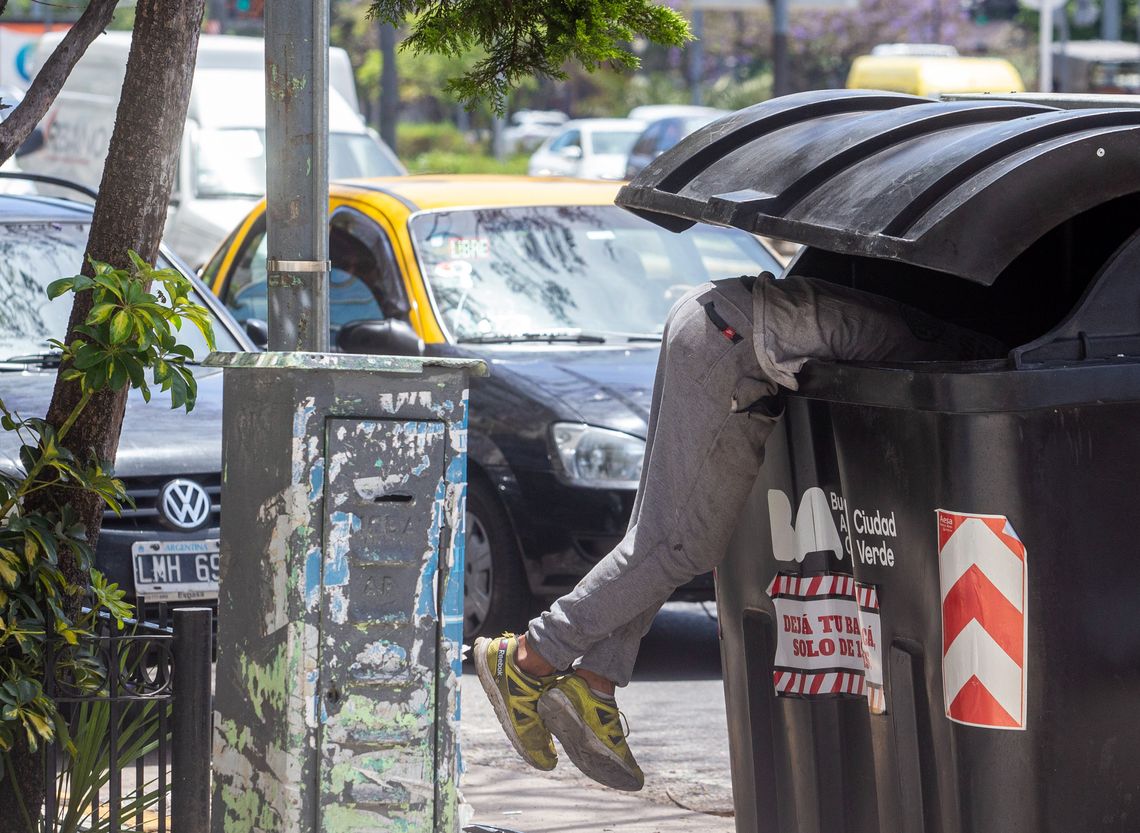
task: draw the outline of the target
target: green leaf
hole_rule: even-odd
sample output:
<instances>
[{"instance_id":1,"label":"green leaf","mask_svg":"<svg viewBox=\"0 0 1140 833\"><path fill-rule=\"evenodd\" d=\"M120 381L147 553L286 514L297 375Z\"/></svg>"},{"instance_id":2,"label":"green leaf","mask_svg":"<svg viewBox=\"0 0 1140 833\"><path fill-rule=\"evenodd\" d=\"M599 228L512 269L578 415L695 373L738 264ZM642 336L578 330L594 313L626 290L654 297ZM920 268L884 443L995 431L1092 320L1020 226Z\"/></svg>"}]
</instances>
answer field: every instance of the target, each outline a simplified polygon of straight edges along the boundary
<instances>
[{"instance_id":1,"label":"green leaf","mask_svg":"<svg viewBox=\"0 0 1140 833\"><path fill-rule=\"evenodd\" d=\"M96 275L94 282L96 285L112 295L120 301L124 301L124 282L115 271L107 271Z\"/></svg>"},{"instance_id":2,"label":"green leaf","mask_svg":"<svg viewBox=\"0 0 1140 833\"><path fill-rule=\"evenodd\" d=\"M15 588L19 577L19 575L12 565L4 561L0 561L0 579L11 588Z\"/></svg>"},{"instance_id":3,"label":"green leaf","mask_svg":"<svg viewBox=\"0 0 1140 833\"><path fill-rule=\"evenodd\" d=\"M63 278L54 281L49 284L46 291L49 299L54 299L73 289L76 281L75 277Z\"/></svg>"},{"instance_id":4,"label":"green leaf","mask_svg":"<svg viewBox=\"0 0 1140 833\"><path fill-rule=\"evenodd\" d=\"M118 310L111 320L110 329L110 343L115 344L123 343L130 333L132 324L130 315L124 310Z\"/></svg>"},{"instance_id":5,"label":"green leaf","mask_svg":"<svg viewBox=\"0 0 1140 833\"><path fill-rule=\"evenodd\" d=\"M100 324L104 322L119 308L118 305L110 303L102 303L93 306L87 318L87 323L93 325Z\"/></svg>"},{"instance_id":6,"label":"green leaf","mask_svg":"<svg viewBox=\"0 0 1140 833\"><path fill-rule=\"evenodd\" d=\"M108 380L109 386L112 390L117 390L123 387L127 382L129 378L127 370L124 364L120 361L116 361L112 360L109 364L110 371Z\"/></svg>"}]
</instances>

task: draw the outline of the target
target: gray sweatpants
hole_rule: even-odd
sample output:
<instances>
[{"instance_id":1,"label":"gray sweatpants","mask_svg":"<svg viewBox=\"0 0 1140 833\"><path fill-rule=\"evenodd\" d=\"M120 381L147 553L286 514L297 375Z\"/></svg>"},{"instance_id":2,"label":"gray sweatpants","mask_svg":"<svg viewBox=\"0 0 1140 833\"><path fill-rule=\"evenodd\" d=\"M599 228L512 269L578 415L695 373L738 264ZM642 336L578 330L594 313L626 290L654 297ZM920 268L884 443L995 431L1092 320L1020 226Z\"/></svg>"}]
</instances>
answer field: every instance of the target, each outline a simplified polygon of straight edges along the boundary
<instances>
[{"instance_id":1,"label":"gray sweatpants","mask_svg":"<svg viewBox=\"0 0 1140 833\"><path fill-rule=\"evenodd\" d=\"M763 275L749 288L750 279L732 279L698 286L678 301L667 318L654 386L641 479L626 536L573 589L528 624L528 643L549 663L562 670L576 664L624 686L629 682L640 642L659 609L677 588L719 564L763 458L764 444L778 417L772 405L779 386L796 390L795 375L807 360L919 361L982 358L1000 355L1000 345L887 299L804 277L775 280Z\"/></svg>"}]
</instances>

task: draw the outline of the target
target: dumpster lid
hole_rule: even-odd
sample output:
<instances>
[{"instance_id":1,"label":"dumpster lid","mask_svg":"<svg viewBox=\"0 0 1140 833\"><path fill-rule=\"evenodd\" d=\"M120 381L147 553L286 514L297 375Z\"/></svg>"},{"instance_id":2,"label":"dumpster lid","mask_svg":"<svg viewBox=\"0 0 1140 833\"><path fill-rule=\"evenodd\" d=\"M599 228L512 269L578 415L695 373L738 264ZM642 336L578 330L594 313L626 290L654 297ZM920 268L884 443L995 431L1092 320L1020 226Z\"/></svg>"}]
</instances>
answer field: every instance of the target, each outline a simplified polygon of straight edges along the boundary
<instances>
[{"instance_id":1,"label":"dumpster lid","mask_svg":"<svg viewBox=\"0 0 1140 833\"><path fill-rule=\"evenodd\" d=\"M1048 231L1079 214L1119 196L1140 192L1140 165L1134 164L1140 143L1140 110L1132 108L1063 109L1028 100L971 100L937 101L901 94L859 90L829 90L784 96L741 110L701 128L655 160L617 194L617 204L676 232L699 222L730 226L842 254L889 259L948 273L988 286L1018 256Z\"/></svg>"}]
</instances>

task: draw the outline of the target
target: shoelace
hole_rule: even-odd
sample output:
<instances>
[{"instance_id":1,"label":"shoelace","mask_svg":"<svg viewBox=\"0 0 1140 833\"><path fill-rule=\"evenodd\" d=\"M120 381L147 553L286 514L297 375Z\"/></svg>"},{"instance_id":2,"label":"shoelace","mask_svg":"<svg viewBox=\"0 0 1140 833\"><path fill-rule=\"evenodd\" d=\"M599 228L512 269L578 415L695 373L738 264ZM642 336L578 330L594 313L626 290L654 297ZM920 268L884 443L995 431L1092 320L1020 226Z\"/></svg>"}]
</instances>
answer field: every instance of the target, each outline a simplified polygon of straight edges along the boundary
<instances>
[{"instance_id":1,"label":"shoelace","mask_svg":"<svg viewBox=\"0 0 1140 833\"><path fill-rule=\"evenodd\" d=\"M627 718L621 710L618 710L619 723L623 730L623 738L628 738L630 733L630 729Z\"/></svg>"}]
</instances>

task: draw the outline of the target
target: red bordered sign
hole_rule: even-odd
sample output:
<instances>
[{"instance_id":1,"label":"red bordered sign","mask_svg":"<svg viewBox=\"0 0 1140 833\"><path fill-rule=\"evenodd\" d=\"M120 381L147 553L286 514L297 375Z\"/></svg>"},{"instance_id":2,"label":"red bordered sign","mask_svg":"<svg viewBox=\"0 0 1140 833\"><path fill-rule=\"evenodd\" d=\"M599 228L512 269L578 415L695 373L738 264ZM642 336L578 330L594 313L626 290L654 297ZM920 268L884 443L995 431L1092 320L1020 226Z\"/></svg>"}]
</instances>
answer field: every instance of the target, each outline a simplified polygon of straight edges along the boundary
<instances>
[{"instance_id":1,"label":"red bordered sign","mask_svg":"<svg viewBox=\"0 0 1140 833\"><path fill-rule=\"evenodd\" d=\"M878 590L874 586L861 584L847 574L826 574L811 576L777 574L767 589L776 609L777 643L772 682L778 695L792 697L866 696L872 713L885 713L881 656L881 633Z\"/></svg>"}]
</instances>

